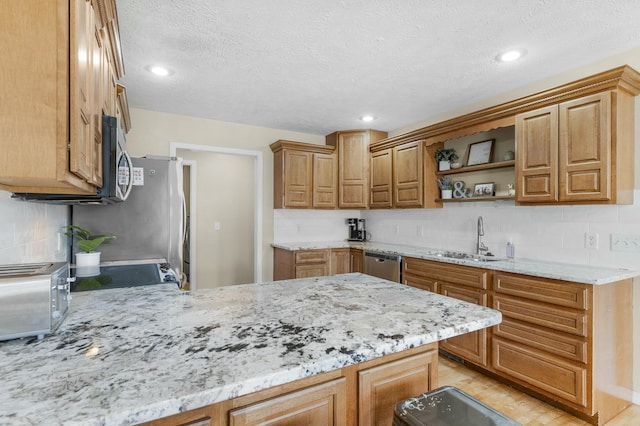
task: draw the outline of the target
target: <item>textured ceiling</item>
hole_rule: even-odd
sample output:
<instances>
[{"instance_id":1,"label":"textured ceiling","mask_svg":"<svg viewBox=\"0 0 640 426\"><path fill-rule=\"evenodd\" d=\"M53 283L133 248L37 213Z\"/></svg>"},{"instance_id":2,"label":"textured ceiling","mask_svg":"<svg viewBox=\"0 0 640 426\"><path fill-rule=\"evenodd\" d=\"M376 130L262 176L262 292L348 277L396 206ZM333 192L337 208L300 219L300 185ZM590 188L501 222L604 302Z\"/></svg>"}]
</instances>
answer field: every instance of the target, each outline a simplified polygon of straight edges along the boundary
<instances>
[{"instance_id":1,"label":"textured ceiling","mask_svg":"<svg viewBox=\"0 0 640 426\"><path fill-rule=\"evenodd\" d=\"M403 127L586 64L640 46L640 2L636 0L321 0L310 1L292 0L117 0L126 75L123 80L131 107L324 135L336 130L369 127L387 131ZM511 48L526 48L529 54L516 63L498 63L494 58L498 52ZM170 77L160 78L146 71L147 66L160 63L174 71ZM357 119L365 113L378 117L372 124L364 124Z\"/></svg>"}]
</instances>

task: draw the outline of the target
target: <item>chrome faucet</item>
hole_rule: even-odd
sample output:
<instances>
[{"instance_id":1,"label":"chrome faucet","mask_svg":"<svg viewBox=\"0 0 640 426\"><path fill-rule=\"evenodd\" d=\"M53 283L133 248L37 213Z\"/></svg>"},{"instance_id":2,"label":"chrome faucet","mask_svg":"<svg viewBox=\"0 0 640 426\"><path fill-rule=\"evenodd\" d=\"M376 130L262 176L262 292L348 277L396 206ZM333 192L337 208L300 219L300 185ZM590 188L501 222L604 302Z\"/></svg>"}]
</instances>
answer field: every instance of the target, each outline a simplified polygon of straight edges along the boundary
<instances>
[{"instance_id":1,"label":"chrome faucet","mask_svg":"<svg viewBox=\"0 0 640 426\"><path fill-rule=\"evenodd\" d=\"M489 250L487 246L482 242L481 237L485 235L484 232L484 225L482 216L478 216L477 227L477 235L476 250L476 254L481 255L487 254L488 250Z\"/></svg>"}]
</instances>

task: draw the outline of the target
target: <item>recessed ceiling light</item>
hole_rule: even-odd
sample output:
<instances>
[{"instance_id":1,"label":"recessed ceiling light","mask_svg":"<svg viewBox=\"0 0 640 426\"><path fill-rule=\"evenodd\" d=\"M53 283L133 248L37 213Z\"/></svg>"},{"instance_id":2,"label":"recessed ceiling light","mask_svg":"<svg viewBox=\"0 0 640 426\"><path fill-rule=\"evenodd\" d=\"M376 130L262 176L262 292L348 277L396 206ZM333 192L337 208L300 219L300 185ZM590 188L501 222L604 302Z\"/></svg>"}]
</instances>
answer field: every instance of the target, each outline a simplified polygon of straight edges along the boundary
<instances>
[{"instance_id":1,"label":"recessed ceiling light","mask_svg":"<svg viewBox=\"0 0 640 426\"><path fill-rule=\"evenodd\" d=\"M371 122L375 120L375 117L371 115L365 115L360 117L360 120L364 122Z\"/></svg>"},{"instance_id":2,"label":"recessed ceiling light","mask_svg":"<svg viewBox=\"0 0 640 426\"><path fill-rule=\"evenodd\" d=\"M147 67L147 70L152 73L159 76L168 76L172 74L172 71L165 67L161 66L153 65L155 66L151 66Z\"/></svg>"},{"instance_id":3,"label":"recessed ceiling light","mask_svg":"<svg viewBox=\"0 0 640 426\"><path fill-rule=\"evenodd\" d=\"M496 56L496 60L500 62L509 62L514 61L524 56L527 52L525 49L513 49L501 53Z\"/></svg>"}]
</instances>

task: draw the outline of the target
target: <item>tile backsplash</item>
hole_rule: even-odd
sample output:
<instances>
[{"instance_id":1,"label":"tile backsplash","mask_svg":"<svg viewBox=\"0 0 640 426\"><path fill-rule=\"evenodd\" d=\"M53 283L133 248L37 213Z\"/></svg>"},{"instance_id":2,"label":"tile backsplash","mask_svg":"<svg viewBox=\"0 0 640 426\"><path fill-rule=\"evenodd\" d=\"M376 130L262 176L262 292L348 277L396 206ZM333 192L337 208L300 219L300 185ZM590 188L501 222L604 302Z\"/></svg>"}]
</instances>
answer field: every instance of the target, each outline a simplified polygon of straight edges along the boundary
<instances>
[{"instance_id":1,"label":"tile backsplash","mask_svg":"<svg viewBox=\"0 0 640 426\"><path fill-rule=\"evenodd\" d=\"M640 247L635 251L635 241L640 240L640 191L634 191L635 204L627 206L589 205L555 206L515 206L513 201L450 203L439 209L366 210L362 211L278 210L274 216L274 242L329 241L346 239L347 229L344 219L348 217L358 217L366 219L366 228L371 241L386 243L403 244L428 248L457 250L471 252L475 251L477 222L478 216L483 216L485 234L482 240L496 256L505 256L507 241L515 244L515 257L580 264L640 269ZM587 233L597 235L597 248L585 248L585 237ZM620 235L629 235L629 242L625 247L619 241Z\"/></svg>"},{"instance_id":2,"label":"tile backsplash","mask_svg":"<svg viewBox=\"0 0 640 426\"><path fill-rule=\"evenodd\" d=\"M66 261L68 256L68 249L65 236L59 239L58 235L60 228L69 223L69 207L19 201L11 199L11 193L4 191L0 191L0 264L24 263L54 261Z\"/></svg>"}]
</instances>

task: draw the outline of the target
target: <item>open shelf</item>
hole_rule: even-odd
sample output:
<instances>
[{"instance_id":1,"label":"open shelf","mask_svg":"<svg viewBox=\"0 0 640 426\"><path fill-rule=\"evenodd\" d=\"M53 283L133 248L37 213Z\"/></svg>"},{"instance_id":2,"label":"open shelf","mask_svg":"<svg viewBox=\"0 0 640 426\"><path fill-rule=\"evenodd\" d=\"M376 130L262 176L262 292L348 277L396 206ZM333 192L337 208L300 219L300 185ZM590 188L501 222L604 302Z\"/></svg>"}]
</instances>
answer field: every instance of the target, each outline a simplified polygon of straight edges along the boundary
<instances>
[{"instance_id":1,"label":"open shelf","mask_svg":"<svg viewBox=\"0 0 640 426\"><path fill-rule=\"evenodd\" d=\"M457 169L453 169L445 171L436 171L436 175L438 176L471 172L479 171L484 170L488 170L502 168L511 167L515 166L515 160L510 160L508 161L504 161L463 167Z\"/></svg>"},{"instance_id":2,"label":"open shelf","mask_svg":"<svg viewBox=\"0 0 640 426\"><path fill-rule=\"evenodd\" d=\"M488 196L484 197L480 197L460 198L443 199L439 198L435 200L438 202L468 202L487 201L510 200L515 200L515 196Z\"/></svg>"}]
</instances>

